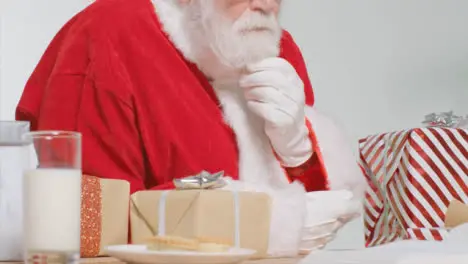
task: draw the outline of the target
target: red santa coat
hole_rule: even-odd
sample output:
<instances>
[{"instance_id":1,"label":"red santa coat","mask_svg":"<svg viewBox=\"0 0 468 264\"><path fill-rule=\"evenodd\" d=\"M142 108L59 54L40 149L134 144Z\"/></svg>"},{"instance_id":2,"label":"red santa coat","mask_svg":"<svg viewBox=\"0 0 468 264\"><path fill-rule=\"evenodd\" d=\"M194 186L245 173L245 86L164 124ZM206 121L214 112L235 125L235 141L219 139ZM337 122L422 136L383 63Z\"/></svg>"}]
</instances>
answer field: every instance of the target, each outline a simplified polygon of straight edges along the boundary
<instances>
[{"instance_id":1,"label":"red santa coat","mask_svg":"<svg viewBox=\"0 0 468 264\"><path fill-rule=\"evenodd\" d=\"M83 137L83 173L111 179L123 179L130 182L132 192L145 189L162 189L173 188L172 179L196 174L203 170L212 172L223 171L234 179L242 178L242 159L240 153L254 153L238 142L240 137L232 127L226 124L217 94L205 77L175 46L163 29L151 0L98 0L73 18L63 27L50 44L29 80L17 108L16 119L31 121L32 130L64 130L81 132ZM316 153L309 163L310 165L298 179L302 181L308 191L327 189L334 185L328 172L316 133L312 130ZM301 53L290 35L285 30L281 42L281 56L293 65L304 82L307 105L312 106L314 101L311 85ZM262 170L262 166L252 169Z\"/></svg>"}]
</instances>

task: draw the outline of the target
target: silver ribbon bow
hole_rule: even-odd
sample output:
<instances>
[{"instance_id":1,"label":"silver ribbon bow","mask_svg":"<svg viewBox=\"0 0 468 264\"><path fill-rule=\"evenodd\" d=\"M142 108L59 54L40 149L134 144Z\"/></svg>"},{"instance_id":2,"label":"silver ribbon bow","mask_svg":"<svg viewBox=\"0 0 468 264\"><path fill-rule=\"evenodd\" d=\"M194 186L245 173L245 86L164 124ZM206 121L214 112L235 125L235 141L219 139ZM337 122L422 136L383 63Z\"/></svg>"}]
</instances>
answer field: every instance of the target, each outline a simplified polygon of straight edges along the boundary
<instances>
[{"instance_id":1,"label":"silver ribbon bow","mask_svg":"<svg viewBox=\"0 0 468 264\"><path fill-rule=\"evenodd\" d=\"M198 174L194 176L191 176L184 178L172 180L177 190L203 189L212 189L221 188L226 185L226 181L223 179L224 175L224 171L218 172L212 174L206 171L203 171Z\"/></svg>"},{"instance_id":2,"label":"silver ribbon bow","mask_svg":"<svg viewBox=\"0 0 468 264\"><path fill-rule=\"evenodd\" d=\"M425 120L423 122L426 126L431 127L438 127L457 128L462 127L467 125L468 121L468 116L464 118L461 116L455 115L453 111L437 113L432 113L428 115L425 116Z\"/></svg>"}]
</instances>

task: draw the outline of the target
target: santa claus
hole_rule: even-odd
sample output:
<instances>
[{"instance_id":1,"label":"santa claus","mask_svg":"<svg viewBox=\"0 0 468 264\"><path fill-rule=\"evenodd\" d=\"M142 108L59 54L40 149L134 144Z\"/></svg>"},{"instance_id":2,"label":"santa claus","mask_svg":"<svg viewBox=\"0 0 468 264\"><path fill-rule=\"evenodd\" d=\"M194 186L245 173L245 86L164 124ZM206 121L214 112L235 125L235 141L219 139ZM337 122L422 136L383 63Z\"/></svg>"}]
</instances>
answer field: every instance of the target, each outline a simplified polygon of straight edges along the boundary
<instances>
[{"instance_id":1,"label":"santa claus","mask_svg":"<svg viewBox=\"0 0 468 264\"><path fill-rule=\"evenodd\" d=\"M303 58L291 35L277 23L282 0L98 0L78 14L63 27L49 46L27 84L16 111L17 120L30 120L33 130L68 130L81 132L83 137L83 173L130 181L132 192L147 189L173 189L172 180L196 174L204 170L211 172L223 171L232 178L258 186L284 187L298 181L309 191L348 189L358 196L362 194L364 181L355 159L340 130L332 122L313 108L314 99L311 85Z\"/></svg>"}]
</instances>

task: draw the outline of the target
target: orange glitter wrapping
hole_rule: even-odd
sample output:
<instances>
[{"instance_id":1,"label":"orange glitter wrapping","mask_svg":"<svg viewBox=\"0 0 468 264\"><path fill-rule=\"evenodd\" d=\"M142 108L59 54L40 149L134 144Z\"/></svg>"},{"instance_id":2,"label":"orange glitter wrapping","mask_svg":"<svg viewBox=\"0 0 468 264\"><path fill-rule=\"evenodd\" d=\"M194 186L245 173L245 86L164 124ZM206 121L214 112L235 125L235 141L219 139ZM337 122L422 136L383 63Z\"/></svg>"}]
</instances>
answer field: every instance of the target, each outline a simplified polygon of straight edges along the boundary
<instances>
[{"instance_id":1,"label":"orange glitter wrapping","mask_svg":"<svg viewBox=\"0 0 468 264\"><path fill-rule=\"evenodd\" d=\"M99 255L100 251L102 224L102 192L99 178L84 175L82 178L82 186L81 197L82 201L81 208L81 257L95 257Z\"/></svg>"}]
</instances>

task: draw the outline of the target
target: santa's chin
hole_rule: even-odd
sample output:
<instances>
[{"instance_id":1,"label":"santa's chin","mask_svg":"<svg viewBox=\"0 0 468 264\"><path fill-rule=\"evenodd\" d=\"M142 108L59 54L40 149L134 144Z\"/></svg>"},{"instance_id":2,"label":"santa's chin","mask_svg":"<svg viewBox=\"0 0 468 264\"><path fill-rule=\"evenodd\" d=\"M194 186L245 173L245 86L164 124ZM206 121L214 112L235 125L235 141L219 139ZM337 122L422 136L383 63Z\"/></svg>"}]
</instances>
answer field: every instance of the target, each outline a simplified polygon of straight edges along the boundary
<instances>
[{"instance_id":1,"label":"santa's chin","mask_svg":"<svg viewBox=\"0 0 468 264\"><path fill-rule=\"evenodd\" d=\"M245 67L250 64L255 63L267 58L276 57L279 55L279 50L280 34L275 31L252 32L246 33L236 33L220 34L218 30L218 33L213 33L208 36L205 35L205 40L209 47L208 50L200 49L200 53L196 55L196 63L203 73L205 73L211 80L222 81L233 81L237 80Z\"/></svg>"},{"instance_id":2,"label":"santa's chin","mask_svg":"<svg viewBox=\"0 0 468 264\"><path fill-rule=\"evenodd\" d=\"M267 32L250 32L239 34L238 38L224 39L218 38L211 47L217 56L222 64L226 66L237 70L242 69L249 64L257 62L267 58L279 56L279 37L269 31Z\"/></svg>"}]
</instances>

